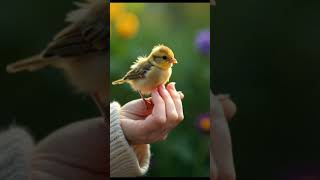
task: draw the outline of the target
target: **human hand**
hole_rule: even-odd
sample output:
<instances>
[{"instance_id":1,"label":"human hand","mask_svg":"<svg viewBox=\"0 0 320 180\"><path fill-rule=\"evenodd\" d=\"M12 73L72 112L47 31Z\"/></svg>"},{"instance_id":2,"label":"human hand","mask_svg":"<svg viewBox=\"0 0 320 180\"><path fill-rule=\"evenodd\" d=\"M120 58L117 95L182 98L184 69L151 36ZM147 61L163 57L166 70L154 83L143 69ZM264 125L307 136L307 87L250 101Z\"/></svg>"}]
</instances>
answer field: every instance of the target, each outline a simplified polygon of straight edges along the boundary
<instances>
[{"instance_id":1,"label":"human hand","mask_svg":"<svg viewBox=\"0 0 320 180\"><path fill-rule=\"evenodd\" d=\"M32 180L67 180L104 180L111 175L109 175L109 161L107 156L108 154L108 131L106 128L104 118L96 118L73 123L54 132L38 144L32 155L31 168L32 166Z\"/></svg>"},{"instance_id":2,"label":"human hand","mask_svg":"<svg viewBox=\"0 0 320 180\"><path fill-rule=\"evenodd\" d=\"M163 84L158 88L152 92L151 99L154 105L152 109L147 110L144 101L141 99L131 101L124 105L121 109L121 125L124 133L126 137L130 144L148 144L164 140L167 138L168 133L176 127L184 118L182 100L184 96L181 92L177 92L175 88L175 83L169 83L166 88Z\"/></svg>"},{"instance_id":3,"label":"human hand","mask_svg":"<svg viewBox=\"0 0 320 180\"><path fill-rule=\"evenodd\" d=\"M233 102L229 97L222 95L214 96L211 92L211 119L212 123L210 136L211 136L210 158L211 164L211 180L235 180L236 173L234 168L232 150L232 145L230 133L227 120L232 119L236 112L236 106Z\"/></svg>"}]
</instances>

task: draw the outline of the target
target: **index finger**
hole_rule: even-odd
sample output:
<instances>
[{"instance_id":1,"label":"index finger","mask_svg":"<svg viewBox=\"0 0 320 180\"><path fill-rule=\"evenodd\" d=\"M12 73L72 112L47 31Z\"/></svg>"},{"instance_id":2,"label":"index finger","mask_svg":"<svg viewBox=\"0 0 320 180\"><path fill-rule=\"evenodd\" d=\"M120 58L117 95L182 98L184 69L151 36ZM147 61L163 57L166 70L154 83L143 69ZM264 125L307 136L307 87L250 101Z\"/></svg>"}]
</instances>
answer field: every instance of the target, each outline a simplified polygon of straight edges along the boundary
<instances>
[{"instance_id":1,"label":"index finger","mask_svg":"<svg viewBox=\"0 0 320 180\"><path fill-rule=\"evenodd\" d=\"M223 116L225 116L227 120L231 120L233 118L237 111L237 107L235 103L230 99L229 95L225 95L219 94L221 95L214 95L212 92L211 95L211 111L213 112L214 110L212 109L213 101L214 101L213 98L216 97L218 101L220 101L223 111Z\"/></svg>"},{"instance_id":2,"label":"index finger","mask_svg":"<svg viewBox=\"0 0 320 180\"><path fill-rule=\"evenodd\" d=\"M210 132L211 140L211 149L210 149L213 156L213 159L216 164L215 164L219 172L217 173L220 175L224 174L225 175L227 174L233 177L235 176L235 170L233 161L232 146L231 137L227 121L224 115L223 108L221 103L218 99L218 98L212 95L211 96L211 121L212 123ZM218 177L221 178L223 177Z\"/></svg>"},{"instance_id":3,"label":"index finger","mask_svg":"<svg viewBox=\"0 0 320 180\"><path fill-rule=\"evenodd\" d=\"M165 124L166 122L165 101L164 103L164 101L160 95L158 91L158 89L157 89L152 92L152 99L154 106L152 112L146 119L146 126L149 130L153 130L154 128L158 128Z\"/></svg>"}]
</instances>

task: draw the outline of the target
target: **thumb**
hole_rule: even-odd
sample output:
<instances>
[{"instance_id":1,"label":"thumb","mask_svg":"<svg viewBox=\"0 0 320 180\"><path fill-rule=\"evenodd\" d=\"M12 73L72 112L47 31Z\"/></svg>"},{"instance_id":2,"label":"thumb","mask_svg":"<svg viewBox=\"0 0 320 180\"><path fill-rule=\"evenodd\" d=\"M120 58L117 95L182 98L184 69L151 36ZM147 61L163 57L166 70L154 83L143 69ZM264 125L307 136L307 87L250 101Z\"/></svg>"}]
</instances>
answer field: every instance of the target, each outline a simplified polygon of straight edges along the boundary
<instances>
[{"instance_id":1,"label":"thumb","mask_svg":"<svg viewBox=\"0 0 320 180\"><path fill-rule=\"evenodd\" d=\"M141 141L142 143L145 136L145 120L134 120L126 118L122 119L121 120L121 126L124 134L130 145L131 144L139 144Z\"/></svg>"},{"instance_id":2,"label":"thumb","mask_svg":"<svg viewBox=\"0 0 320 180\"><path fill-rule=\"evenodd\" d=\"M130 114L138 116L142 116L144 117L150 115L152 111L152 109L148 109L143 99L137 99L129 102L122 107L122 112L126 114ZM150 101L151 100L151 96L150 98L146 98L146 100Z\"/></svg>"}]
</instances>

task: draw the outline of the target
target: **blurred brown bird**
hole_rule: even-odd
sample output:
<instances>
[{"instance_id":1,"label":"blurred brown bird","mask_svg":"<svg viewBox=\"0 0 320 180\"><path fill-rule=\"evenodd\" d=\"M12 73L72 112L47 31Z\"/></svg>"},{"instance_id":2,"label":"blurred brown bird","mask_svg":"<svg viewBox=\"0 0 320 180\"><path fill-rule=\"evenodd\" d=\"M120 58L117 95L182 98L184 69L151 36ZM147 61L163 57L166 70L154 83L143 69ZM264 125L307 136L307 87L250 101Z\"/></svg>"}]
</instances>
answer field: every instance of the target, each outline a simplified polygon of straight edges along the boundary
<instances>
[{"instance_id":1,"label":"blurred brown bird","mask_svg":"<svg viewBox=\"0 0 320 180\"><path fill-rule=\"evenodd\" d=\"M70 23L66 28L59 32L42 52L29 58L21 60L7 66L7 71L10 73L15 73L21 71L34 71L49 66L56 68L62 69L70 83L74 86L77 92L85 93L89 93L93 98L100 110L103 116L106 118L107 106L107 79L109 55L109 7L105 0L87 0L83 3L74 3L80 8L69 13L66 18L66 21Z\"/></svg>"}]
</instances>

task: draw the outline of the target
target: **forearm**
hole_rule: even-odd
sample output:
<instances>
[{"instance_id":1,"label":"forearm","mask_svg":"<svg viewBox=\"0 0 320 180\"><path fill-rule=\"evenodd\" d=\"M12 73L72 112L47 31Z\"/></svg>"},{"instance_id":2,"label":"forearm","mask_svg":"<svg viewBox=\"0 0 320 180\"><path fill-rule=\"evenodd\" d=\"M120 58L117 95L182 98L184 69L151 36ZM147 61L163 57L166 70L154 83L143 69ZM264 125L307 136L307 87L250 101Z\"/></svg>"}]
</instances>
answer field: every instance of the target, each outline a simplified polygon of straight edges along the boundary
<instances>
[{"instance_id":1,"label":"forearm","mask_svg":"<svg viewBox=\"0 0 320 180\"><path fill-rule=\"evenodd\" d=\"M150 146L147 144L130 146L127 141L122 130L120 123L120 106L117 102L110 103L110 171L111 177L126 177L139 176L144 175L147 171L149 167L150 159Z\"/></svg>"}]
</instances>

